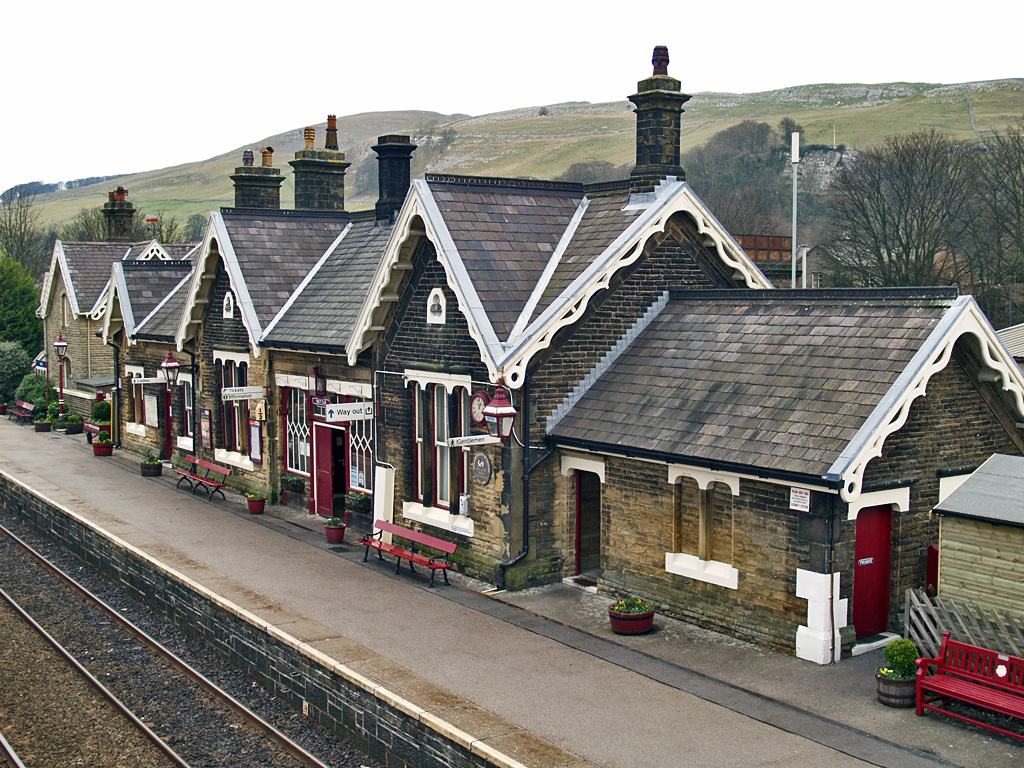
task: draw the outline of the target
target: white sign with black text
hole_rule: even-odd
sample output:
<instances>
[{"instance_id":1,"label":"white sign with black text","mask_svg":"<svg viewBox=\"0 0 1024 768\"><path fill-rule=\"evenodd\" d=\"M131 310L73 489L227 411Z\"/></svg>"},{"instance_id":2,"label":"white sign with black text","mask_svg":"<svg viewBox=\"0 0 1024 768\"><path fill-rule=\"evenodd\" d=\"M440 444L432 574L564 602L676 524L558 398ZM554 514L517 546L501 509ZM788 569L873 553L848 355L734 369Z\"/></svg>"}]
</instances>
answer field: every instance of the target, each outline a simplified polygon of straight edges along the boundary
<instances>
[{"instance_id":1,"label":"white sign with black text","mask_svg":"<svg viewBox=\"0 0 1024 768\"><path fill-rule=\"evenodd\" d=\"M484 445L500 443L501 439L490 435L471 435L467 436L449 438L446 444L450 447L463 447L479 445Z\"/></svg>"},{"instance_id":2,"label":"white sign with black text","mask_svg":"<svg viewBox=\"0 0 1024 768\"><path fill-rule=\"evenodd\" d=\"M374 415L374 405L371 401L361 403L333 404L326 407L325 412L325 420L329 422L343 422L361 420L372 419Z\"/></svg>"},{"instance_id":3,"label":"white sign with black text","mask_svg":"<svg viewBox=\"0 0 1024 768\"><path fill-rule=\"evenodd\" d=\"M264 387L260 386L246 386L244 387L230 387L222 388L221 393L221 400L227 402L236 401L259 400L265 398Z\"/></svg>"},{"instance_id":4,"label":"white sign with black text","mask_svg":"<svg viewBox=\"0 0 1024 768\"><path fill-rule=\"evenodd\" d=\"M790 509L805 512L810 512L810 501L811 493L809 489L795 488L791 488L790 495Z\"/></svg>"}]
</instances>

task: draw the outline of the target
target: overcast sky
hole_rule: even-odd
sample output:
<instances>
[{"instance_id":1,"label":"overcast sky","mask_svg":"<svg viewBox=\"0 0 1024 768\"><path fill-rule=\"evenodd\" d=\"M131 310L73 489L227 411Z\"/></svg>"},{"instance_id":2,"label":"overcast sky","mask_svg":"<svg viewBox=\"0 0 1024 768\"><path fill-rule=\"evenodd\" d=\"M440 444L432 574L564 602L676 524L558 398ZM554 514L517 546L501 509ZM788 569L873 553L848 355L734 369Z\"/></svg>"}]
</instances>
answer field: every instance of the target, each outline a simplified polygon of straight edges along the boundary
<instances>
[{"instance_id":1,"label":"overcast sky","mask_svg":"<svg viewBox=\"0 0 1024 768\"><path fill-rule=\"evenodd\" d=\"M570 101L604 102L624 99L649 72L653 45L669 46L670 72L689 94L710 91L746 93L812 83L963 82L1024 76L1018 47L1024 6L1014 0L985 5L985 12L943 12L914 3L872 0L849 4L812 2L700 3L666 0L659 2L577 2L520 0L510 3L387 0L383 2L229 2L222 0L155 2L36 0L6 3L1 13L5 62L0 191L18 183L150 170L209 157L279 132L323 121L327 114L414 109L477 115L513 108Z\"/></svg>"}]
</instances>

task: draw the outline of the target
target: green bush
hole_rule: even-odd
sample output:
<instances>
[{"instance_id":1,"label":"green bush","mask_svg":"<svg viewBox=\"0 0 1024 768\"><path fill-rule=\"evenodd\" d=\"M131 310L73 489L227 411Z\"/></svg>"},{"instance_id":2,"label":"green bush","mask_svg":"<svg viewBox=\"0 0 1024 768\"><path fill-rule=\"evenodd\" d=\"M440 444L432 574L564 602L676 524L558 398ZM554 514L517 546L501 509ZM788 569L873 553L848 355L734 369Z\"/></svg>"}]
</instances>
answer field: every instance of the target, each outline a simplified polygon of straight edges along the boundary
<instances>
[{"instance_id":1,"label":"green bush","mask_svg":"<svg viewBox=\"0 0 1024 768\"><path fill-rule=\"evenodd\" d=\"M919 656L918 648L912 640L900 638L891 642L884 648L883 657L886 663L886 668L891 670L894 677L905 679L914 677L916 670L916 661Z\"/></svg>"},{"instance_id":2,"label":"green bush","mask_svg":"<svg viewBox=\"0 0 1024 768\"><path fill-rule=\"evenodd\" d=\"M0 346L0 402L8 402L13 400L15 391L32 364L31 356L26 352L20 343L16 341L1 341Z\"/></svg>"},{"instance_id":3,"label":"green bush","mask_svg":"<svg viewBox=\"0 0 1024 768\"><path fill-rule=\"evenodd\" d=\"M23 377L15 392L14 399L33 403L41 413L45 412L47 400L46 383L45 375L39 373L38 380L36 373L30 372ZM58 398L56 390L50 386L50 402L56 402Z\"/></svg>"},{"instance_id":4,"label":"green bush","mask_svg":"<svg viewBox=\"0 0 1024 768\"><path fill-rule=\"evenodd\" d=\"M110 422L111 406L109 400L103 400L95 403L92 408L91 415L91 420L94 422Z\"/></svg>"},{"instance_id":5,"label":"green bush","mask_svg":"<svg viewBox=\"0 0 1024 768\"><path fill-rule=\"evenodd\" d=\"M94 441L94 443L105 444L109 444L111 441L110 437L110 433L106 431L100 431Z\"/></svg>"}]
</instances>

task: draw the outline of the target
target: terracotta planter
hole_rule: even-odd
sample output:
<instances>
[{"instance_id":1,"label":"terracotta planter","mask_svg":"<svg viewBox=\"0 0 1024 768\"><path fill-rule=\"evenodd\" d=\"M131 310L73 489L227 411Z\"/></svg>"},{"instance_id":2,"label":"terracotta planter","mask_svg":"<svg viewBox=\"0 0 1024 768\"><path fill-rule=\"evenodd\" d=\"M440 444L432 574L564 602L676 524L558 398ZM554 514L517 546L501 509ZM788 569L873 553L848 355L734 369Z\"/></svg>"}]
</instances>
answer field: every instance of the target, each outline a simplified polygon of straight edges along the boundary
<instances>
[{"instance_id":1,"label":"terracotta planter","mask_svg":"<svg viewBox=\"0 0 1024 768\"><path fill-rule=\"evenodd\" d=\"M112 456L113 447L113 443L106 443L102 444L94 441L92 444L93 452L95 456Z\"/></svg>"},{"instance_id":2,"label":"terracotta planter","mask_svg":"<svg viewBox=\"0 0 1024 768\"><path fill-rule=\"evenodd\" d=\"M152 477L161 476L162 472L162 464L158 463L154 464L150 463L142 463L140 466L140 475L146 477Z\"/></svg>"},{"instance_id":3,"label":"terracotta planter","mask_svg":"<svg viewBox=\"0 0 1024 768\"><path fill-rule=\"evenodd\" d=\"M325 525L324 529L327 541L330 544L339 544L343 543L345 531L347 526L329 526Z\"/></svg>"},{"instance_id":4,"label":"terracotta planter","mask_svg":"<svg viewBox=\"0 0 1024 768\"><path fill-rule=\"evenodd\" d=\"M52 428L52 422L44 421L35 421L34 424L34 428L36 432L51 432Z\"/></svg>"},{"instance_id":5,"label":"terracotta planter","mask_svg":"<svg viewBox=\"0 0 1024 768\"><path fill-rule=\"evenodd\" d=\"M265 510L266 498L257 498L259 499L247 498L248 511L252 514L262 514Z\"/></svg>"},{"instance_id":6,"label":"terracotta planter","mask_svg":"<svg viewBox=\"0 0 1024 768\"><path fill-rule=\"evenodd\" d=\"M898 708L909 708L916 706L916 679L912 678L903 680L887 678L876 674L877 692L877 698L879 702L886 706Z\"/></svg>"},{"instance_id":7,"label":"terracotta planter","mask_svg":"<svg viewBox=\"0 0 1024 768\"><path fill-rule=\"evenodd\" d=\"M628 635L645 634L653 628L654 609L641 613L626 614L614 611L609 606L609 617L612 631L617 634Z\"/></svg>"}]
</instances>

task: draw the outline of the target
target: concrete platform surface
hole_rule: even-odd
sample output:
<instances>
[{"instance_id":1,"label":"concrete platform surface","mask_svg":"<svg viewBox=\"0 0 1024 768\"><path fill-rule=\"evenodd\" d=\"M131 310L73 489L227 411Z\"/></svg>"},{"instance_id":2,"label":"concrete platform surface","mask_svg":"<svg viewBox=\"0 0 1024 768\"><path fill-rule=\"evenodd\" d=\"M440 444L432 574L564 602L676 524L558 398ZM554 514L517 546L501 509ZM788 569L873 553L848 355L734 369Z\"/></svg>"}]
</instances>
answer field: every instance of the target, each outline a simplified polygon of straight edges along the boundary
<instances>
[{"instance_id":1,"label":"concrete platform surface","mask_svg":"<svg viewBox=\"0 0 1024 768\"><path fill-rule=\"evenodd\" d=\"M884 707L875 701L873 672L882 657L878 650L825 668L660 616L650 636L613 636L607 624L607 598L564 584L489 595L489 586L455 574L450 587L427 588L428 578L373 561L362 563L363 552L350 535L342 546L328 547L316 518L287 507L269 506L266 515L249 516L241 496L211 502L175 488L173 478L140 478L134 457L96 458L82 437L41 433L0 419L0 470L93 522L373 682L377 695L413 702L436 729L478 742L475 749L495 754L495 764L624 768L684 766L728 767L962 766L976 768L1024 765L1024 745L947 719Z\"/></svg>"}]
</instances>

